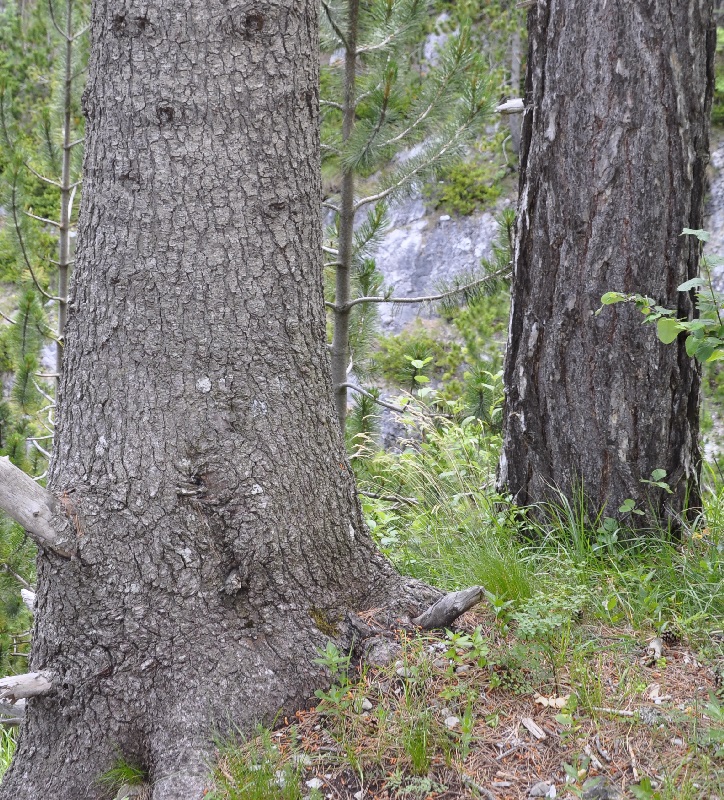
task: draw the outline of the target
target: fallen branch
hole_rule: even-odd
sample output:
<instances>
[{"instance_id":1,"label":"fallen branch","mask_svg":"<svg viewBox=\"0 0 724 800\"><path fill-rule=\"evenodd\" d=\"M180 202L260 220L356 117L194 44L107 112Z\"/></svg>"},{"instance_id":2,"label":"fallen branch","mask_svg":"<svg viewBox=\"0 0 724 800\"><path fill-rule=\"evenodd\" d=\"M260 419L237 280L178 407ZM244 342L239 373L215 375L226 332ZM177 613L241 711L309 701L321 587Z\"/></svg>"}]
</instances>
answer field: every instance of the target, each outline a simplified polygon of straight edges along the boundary
<instances>
[{"instance_id":1,"label":"fallen branch","mask_svg":"<svg viewBox=\"0 0 724 800\"><path fill-rule=\"evenodd\" d=\"M447 594L439 600L427 610L412 620L414 624L426 630L448 627L453 622L461 615L481 601L484 595L484 589L480 585L468 589Z\"/></svg>"},{"instance_id":2,"label":"fallen branch","mask_svg":"<svg viewBox=\"0 0 724 800\"><path fill-rule=\"evenodd\" d=\"M45 695L53 688L52 672L41 671L6 677L0 680L0 699L7 699L14 704L19 699Z\"/></svg>"},{"instance_id":3,"label":"fallen branch","mask_svg":"<svg viewBox=\"0 0 724 800\"><path fill-rule=\"evenodd\" d=\"M23 716L25 711L25 700L19 700L15 703L0 701L0 718ZM1 718L0 721L4 721Z\"/></svg>"},{"instance_id":4,"label":"fallen branch","mask_svg":"<svg viewBox=\"0 0 724 800\"><path fill-rule=\"evenodd\" d=\"M53 494L37 484L34 480L10 462L9 457L2 457L0 461L0 509L22 526L30 537L42 548L51 550L62 556L69 558L72 554L64 545L53 524L53 517L59 513L59 506Z\"/></svg>"}]
</instances>

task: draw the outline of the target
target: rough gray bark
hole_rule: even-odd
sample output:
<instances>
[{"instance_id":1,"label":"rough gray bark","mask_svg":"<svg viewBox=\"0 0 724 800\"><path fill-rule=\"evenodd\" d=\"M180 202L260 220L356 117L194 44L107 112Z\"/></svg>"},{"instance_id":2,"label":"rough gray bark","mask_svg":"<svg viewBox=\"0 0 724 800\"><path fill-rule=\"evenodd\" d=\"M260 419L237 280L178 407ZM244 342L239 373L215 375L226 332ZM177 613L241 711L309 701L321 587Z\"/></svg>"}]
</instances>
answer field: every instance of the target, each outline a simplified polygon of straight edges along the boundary
<instances>
[{"instance_id":1,"label":"rough gray bark","mask_svg":"<svg viewBox=\"0 0 724 800\"><path fill-rule=\"evenodd\" d=\"M594 511L608 503L609 514L626 498L670 516L682 510L688 490L690 503L697 504L699 369L685 354L683 339L671 347L658 343L653 327L641 325L642 316L631 307L618 306L593 317L605 291L642 292L686 317L692 314L691 298L676 291L677 285L698 274L697 242L679 235L684 227L702 227L715 35L711 19L711 0L608 0L539 0L529 15L529 51L512 312L505 375L507 390L500 481L522 505L549 498L555 486L570 496L582 484ZM666 469L674 495L651 491L641 482L656 468Z\"/></svg>"},{"instance_id":2,"label":"rough gray bark","mask_svg":"<svg viewBox=\"0 0 724 800\"><path fill-rule=\"evenodd\" d=\"M317 89L318 42L315 0L251 4L227 0L95 0L91 26L92 48L85 102L87 138L79 238L49 488L60 496L76 530L77 556L67 561L45 551L39 556L35 630L30 669L55 675L52 693L29 701L16 757L0 788L2 800L77 800L105 796L95 780L121 755L147 769L155 800L196 800L205 790L214 734L237 726L244 730L301 706L327 677L313 661L329 635L344 637L346 612L385 605L417 615L425 588L406 586L375 550L363 524L333 405L322 293Z\"/></svg>"}]
</instances>

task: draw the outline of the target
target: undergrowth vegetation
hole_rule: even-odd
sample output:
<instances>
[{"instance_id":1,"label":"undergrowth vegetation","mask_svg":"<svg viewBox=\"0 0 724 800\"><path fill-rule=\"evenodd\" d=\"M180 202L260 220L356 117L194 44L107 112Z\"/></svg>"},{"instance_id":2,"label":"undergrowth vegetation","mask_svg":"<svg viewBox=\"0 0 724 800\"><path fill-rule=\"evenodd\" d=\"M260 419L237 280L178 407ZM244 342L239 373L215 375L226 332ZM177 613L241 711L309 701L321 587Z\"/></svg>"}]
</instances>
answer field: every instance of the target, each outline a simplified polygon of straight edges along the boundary
<instances>
[{"instance_id":1,"label":"undergrowth vegetation","mask_svg":"<svg viewBox=\"0 0 724 800\"><path fill-rule=\"evenodd\" d=\"M509 299L503 282L466 304L439 309L442 317L393 336L374 338L375 315L367 309L352 325L356 377L381 377L385 387L357 397L346 428L351 458L358 480L364 517L380 549L401 572L448 591L483 586L486 600L451 630L428 634L401 628L388 662L370 666L331 645L318 657L330 685L317 693L316 707L247 739L239 735L219 744L213 800L319 800L326 798L526 797L541 782L560 788L537 796L608 797L591 780L644 800L721 797L724 788L724 476L716 468L707 472L701 513L675 533L652 517L645 537L626 530L626 514L648 514L646 509L622 505L623 523L586 513L585 486L577 503L560 496L534 509L520 509L496 487L503 402L502 363ZM0 394L0 451L31 472L42 473L39 448L29 449L30 415L48 400L32 380L47 325L46 316L5 226L0 232L0 280L26 285L17 297L25 323L0 332L0 373L24 368L10 393ZM33 552L21 530L0 518L0 668L5 672L26 672L31 615L17 594L34 583ZM442 211L465 215L497 201L507 169L482 161L448 166L427 189L429 203ZM468 17L478 23L474 34L497 64L523 11L501 16L502 1L439 2L449 33ZM18 31L0 14L0 71L19 76L3 92L35 86L32 102L40 104L49 92L29 77L44 69L49 53L29 57L14 41ZM382 293L381 276L361 248L354 290L361 297ZM501 222L503 237L487 266L494 276L509 266L514 218L508 208ZM143 772L121 760L101 778L110 791L144 780ZM705 379L712 415L724 416L724 386L718 365L711 365ZM51 217L57 203L32 176L25 178L37 215ZM719 30L714 120L724 119L724 39ZM13 729L0 729L0 774L7 768L16 742ZM339 103L328 102L322 131L331 141L339 125ZM339 193L339 164L325 161L325 193ZM53 239L42 229L31 242L44 257L52 253ZM397 98L396 115L415 99L420 77ZM335 75L327 69L322 76L322 92L334 96ZM380 444L382 422L393 430L389 447ZM360 159L360 182L372 179L371 168ZM369 124L373 91L359 119ZM369 241L384 229L381 220L370 226ZM666 475L653 474L651 482L665 485ZM47 289L50 276L42 270L39 282ZM0 169L9 174L10 161L3 155ZM375 403L383 392L388 410Z\"/></svg>"},{"instance_id":2,"label":"undergrowth vegetation","mask_svg":"<svg viewBox=\"0 0 724 800\"><path fill-rule=\"evenodd\" d=\"M524 798L535 785L557 786L557 797L625 797L658 800L719 797L724 789L724 697L721 693L724 650L724 485L708 475L704 507L694 522L675 535L653 518L647 536L630 537L622 523L614 529L603 518L588 519L583 490L578 504L561 497L525 514L495 489L495 475L499 450L500 378L491 376L488 415L464 416L463 406L424 386L398 418L406 433L395 449L381 450L368 433L359 438L354 453L365 517L379 546L401 571L450 591L481 584L487 598L479 610L466 614L453 629L434 635L402 630L389 663L367 666L330 645L319 660L328 669L333 687L317 694L317 706L273 732L266 730L244 742L226 743L220 750L214 798L426 798L441 797Z\"/></svg>"}]
</instances>

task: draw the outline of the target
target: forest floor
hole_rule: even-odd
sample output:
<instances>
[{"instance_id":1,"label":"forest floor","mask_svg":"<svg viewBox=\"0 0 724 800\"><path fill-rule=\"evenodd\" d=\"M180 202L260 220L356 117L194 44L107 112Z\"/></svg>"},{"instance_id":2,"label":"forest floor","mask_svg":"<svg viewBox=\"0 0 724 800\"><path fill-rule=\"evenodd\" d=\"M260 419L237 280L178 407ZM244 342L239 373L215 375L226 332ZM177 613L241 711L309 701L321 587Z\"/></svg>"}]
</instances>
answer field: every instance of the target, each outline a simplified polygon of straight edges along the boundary
<instances>
[{"instance_id":1,"label":"forest floor","mask_svg":"<svg viewBox=\"0 0 724 800\"><path fill-rule=\"evenodd\" d=\"M335 686L320 697L316 707L303 711L274 731L263 731L254 740L220 749L215 797L244 800L322 800L451 800L457 798L516 800L532 797L583 798L587 800L684 800L724 798L724 703L718 695L722 680L716 661L707 663L688 642L672 631L652 643L628 627L606 626L581 619L563 631L550 628L526 643L499 614L483 607L460 618L454 631L437 636L400 631L388 666L351 668L346 679L340 654L332 652L319 660L338 674ZM722 631L709 633L721 643Z\"/></svg>"}]
</instances>

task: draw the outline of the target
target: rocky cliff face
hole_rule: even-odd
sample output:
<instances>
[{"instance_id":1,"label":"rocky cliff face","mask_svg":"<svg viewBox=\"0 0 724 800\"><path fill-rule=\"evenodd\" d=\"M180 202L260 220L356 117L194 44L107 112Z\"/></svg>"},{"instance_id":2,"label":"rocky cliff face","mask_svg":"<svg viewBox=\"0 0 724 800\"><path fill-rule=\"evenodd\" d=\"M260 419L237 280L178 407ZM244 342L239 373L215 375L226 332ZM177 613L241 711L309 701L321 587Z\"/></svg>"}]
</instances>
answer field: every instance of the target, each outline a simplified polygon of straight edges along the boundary
<instances>
[{"instance_id":1,"label":"rocky cliff face","mask_svg":"<svg viewBox=\"0 0 724 800\"><path fill-rule=\"evenodd\" d=\"M724 132L717 130L712 132L712 148L710 164L710 185L706 212L707 216L706 227L710 234L710 239L706 246L705 251L709 256L717 256L724 257ZM724 276L721 266L714 272L720 289L724 280Z\"/></svg>"},{"instance_id":2,"label":"rocky cliff face","mask_svg":"<svg viewBox=\"0 0 724 800\"><path fill-rule=\"evenodd\" d=\"M405 297L425 296L436 292L440 284L461 272L479 265L481 258L490 255L492 244L497 234L497 225L493 213L486 211L466 217L456 217L427 210L421 197L416 196L392 206L390 227L376 256L377 267L385 277L385 286L393 289L392 296ZM434 315L428 306L409 305L399 306L383 305L380 311L381 330L385 333L397 333L419 315L427 316ZM501 208L512 203L513 198L506 198L499 204Z\"/></svg>"}]
</instances>

